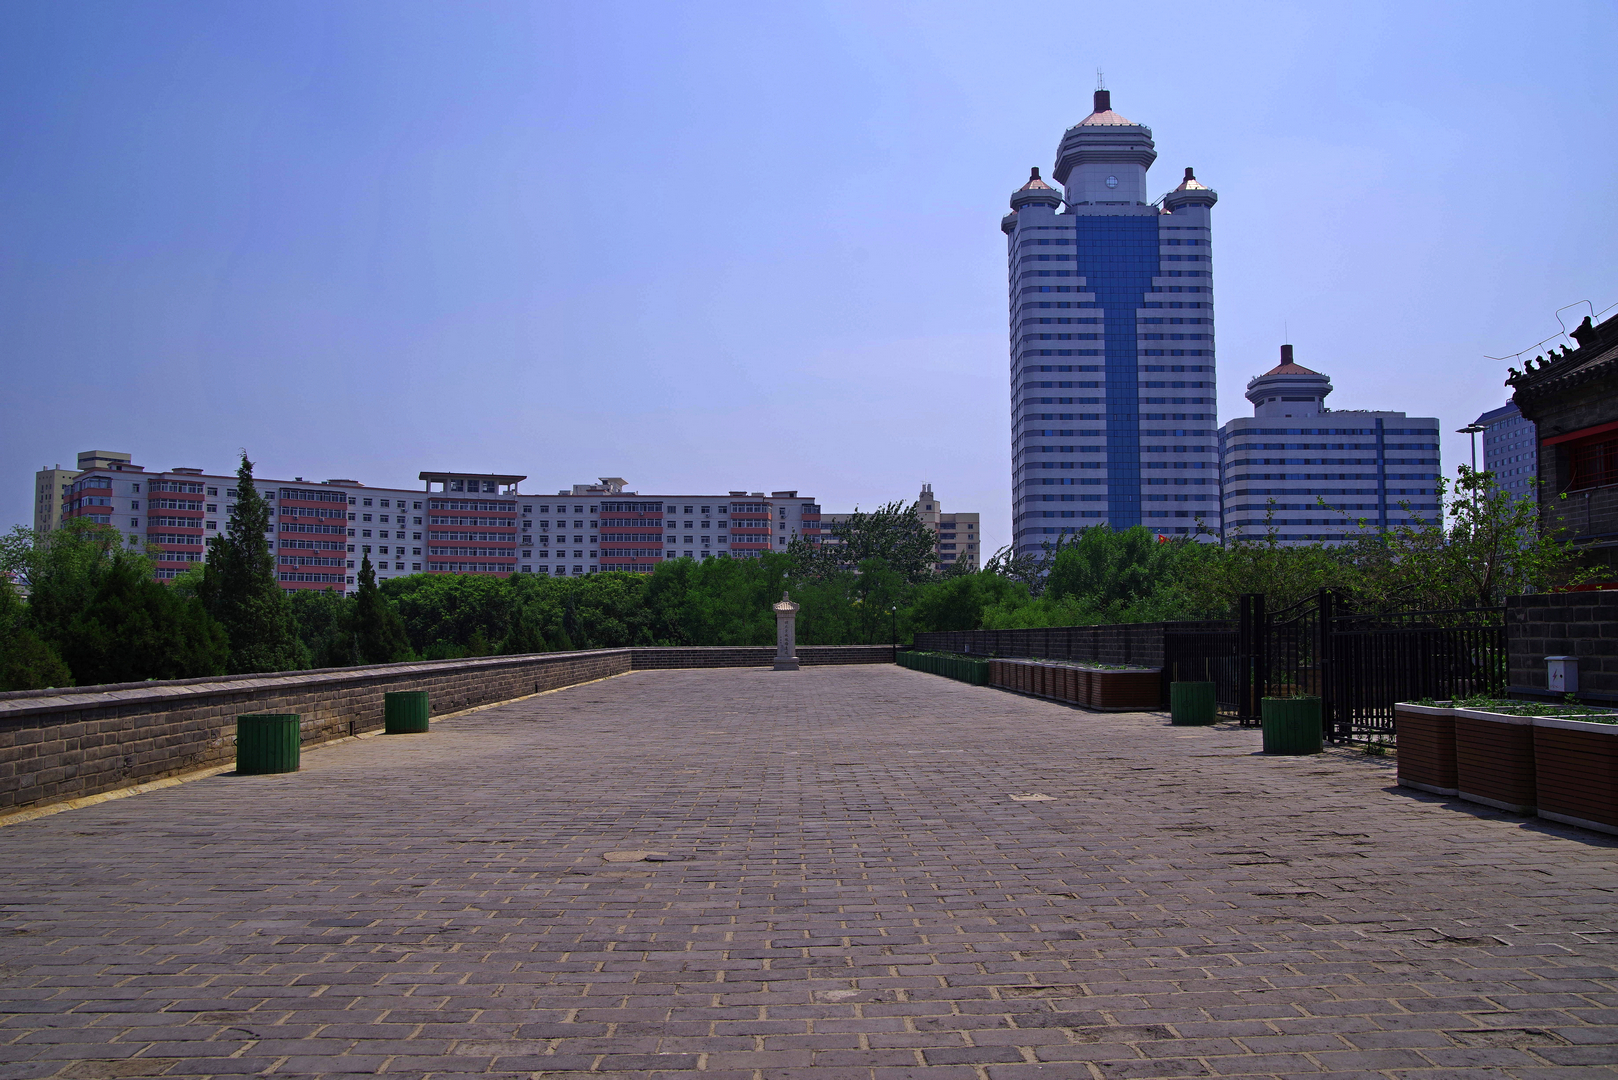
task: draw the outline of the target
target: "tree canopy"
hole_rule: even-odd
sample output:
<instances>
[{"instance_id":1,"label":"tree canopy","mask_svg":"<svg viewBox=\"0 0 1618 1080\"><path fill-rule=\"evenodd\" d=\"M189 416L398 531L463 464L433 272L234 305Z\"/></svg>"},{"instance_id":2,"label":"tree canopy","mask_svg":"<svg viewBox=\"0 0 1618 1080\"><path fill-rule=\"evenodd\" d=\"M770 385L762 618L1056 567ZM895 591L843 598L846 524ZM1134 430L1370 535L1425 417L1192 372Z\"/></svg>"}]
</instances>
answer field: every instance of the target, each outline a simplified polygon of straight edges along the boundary
<instances>
[{"instance_id":1,"label":"tree canopy","mask_svg":"<svg viewBox=\"0 0 1618 1080\"><path fill-rule=\"evenodd\" d=\"M820 552L803 543L753 558L668 560L649 575L609 572L577 577L418 574L378 583L368 557L362 557L354 596L335 590L283 593L274 577L267 506L252 487L251 464L244 456L229 530L210 544L210 561L161 586L144 554L128 551L116 529L77 522L42 538L20 529L0 539L0 568L14 573L31 594L25 605L8 590L0 607L0 688L250 671L637 645L771 645L776 631L770 606L786 589L799 604L798 639L803 645L910 641L918 632L1230 617L1239 596L1258 592L1275 611L1327 587L1361 610L1493 606L1510 594L1559 588L1583 579L1572 546L1535 528L1532 505L1500 491L1489 474L1462 469L1445 502L1447 522L1421 521L1385 532L1367 528L1341 545L1282 543L1276 527L1218 544L1205 537L1161 537L1144 528L1095 527L1059 537L1036 554L1000 552L980 571L934 569L932 536L911 505L896 503L851 518L841 532L847 542Z\"/></svg>"}]
</instances>

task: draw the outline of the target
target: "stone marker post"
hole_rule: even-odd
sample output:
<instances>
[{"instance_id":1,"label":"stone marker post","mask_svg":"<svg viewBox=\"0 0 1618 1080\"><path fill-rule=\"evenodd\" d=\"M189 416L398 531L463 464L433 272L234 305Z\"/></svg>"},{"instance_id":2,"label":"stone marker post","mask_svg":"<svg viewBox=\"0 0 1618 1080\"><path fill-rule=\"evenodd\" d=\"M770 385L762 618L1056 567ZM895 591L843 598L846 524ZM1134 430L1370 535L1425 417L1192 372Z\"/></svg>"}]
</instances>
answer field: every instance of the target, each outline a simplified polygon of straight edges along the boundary
<instances>
[{"instance_id":1,"label":"stone marker post","mask_svg":"<svg viewBox=\"0 0 1618 1080\"><path fill-rule=\"evenodd\" d=\"M777 622L777 653L774 660L774 671L797 671L800 666L795 646L795 616L801 605L790 601L788 594L784 591L781 601L772 606Z\"/></svg>"}]
</instances>

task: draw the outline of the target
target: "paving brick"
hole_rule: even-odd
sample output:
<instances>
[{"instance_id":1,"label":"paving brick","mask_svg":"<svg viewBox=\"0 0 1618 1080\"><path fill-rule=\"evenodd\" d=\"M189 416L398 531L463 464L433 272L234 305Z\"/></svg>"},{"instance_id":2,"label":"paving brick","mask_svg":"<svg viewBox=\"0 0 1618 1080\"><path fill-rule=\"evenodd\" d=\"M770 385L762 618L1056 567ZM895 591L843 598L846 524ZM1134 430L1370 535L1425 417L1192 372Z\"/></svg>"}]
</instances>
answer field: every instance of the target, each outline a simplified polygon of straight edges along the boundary
<instances>
[{"instance_id":1,"label":"paving brick","mask_svg":"<svg viewBox=\"0 0 1618 1080\"><path fill-rule=\"evenodd\" d=\"M1385 762L1340 752L1289 760L1258 757L1255 730L1171 728L1160 714L1099 714L884 666L697 669L659 666L437 723L429 735L335 742L307 753L300 774L255 778L224 776L6 827L7 886L0 909L0 1077L122 1075L391 1075L843 1080L1028 1080L1035 1077L1317 1076L1419 1079L1615 1075L1618 954L1611 892L1618 842L1398 792ZM90 753L105 718L87 714L60 753ZM324 715L376 705L375 690L355 691ZM667 852L670 862L606 862L615 851ZM444 690L469 699L495 692L464 675ZM189 717L203 733L234 713L229 705Z\"/></svg>"}]
</instances>

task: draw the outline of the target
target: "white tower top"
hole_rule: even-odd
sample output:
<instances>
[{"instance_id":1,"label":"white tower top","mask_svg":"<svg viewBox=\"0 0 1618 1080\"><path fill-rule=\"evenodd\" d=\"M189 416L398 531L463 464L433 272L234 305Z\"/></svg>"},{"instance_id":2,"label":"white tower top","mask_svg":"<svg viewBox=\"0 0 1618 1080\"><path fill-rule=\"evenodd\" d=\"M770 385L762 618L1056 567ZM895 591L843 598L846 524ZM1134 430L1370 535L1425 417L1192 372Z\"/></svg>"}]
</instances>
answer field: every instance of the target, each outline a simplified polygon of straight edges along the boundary
<instances>
[{"instance_id":1,"label":"white tower top","mask_svg":"<svg viewBox=\"0 0 1618 1080\"><path fill-rule=\"evenodd\" d=\"M1094 109L1090 115L1065 133L1059 147L1053 178L1065 187L1066 203L1077 212L1087 212L1081 207L1147 206L1146 172L1157 157L1150 129L1126 119L1112 110L1109 90L1097 90L1094 94Z\"/></svg>"},{"instance_id":2,"label":"white tower top","mask_svg":"<svg viewBox=\"0 0 1618 1080\"><path fill-rule=\"evenodd\" d=\"M1333 389L1329 377L1294 363L1292 345L1281 345L1281 364L1252 380L1247 384L1246 397L1254 404L1256 417L1294 417L1317 416L1325 412L1324 399Z\"/></svg>"}]
</instances>

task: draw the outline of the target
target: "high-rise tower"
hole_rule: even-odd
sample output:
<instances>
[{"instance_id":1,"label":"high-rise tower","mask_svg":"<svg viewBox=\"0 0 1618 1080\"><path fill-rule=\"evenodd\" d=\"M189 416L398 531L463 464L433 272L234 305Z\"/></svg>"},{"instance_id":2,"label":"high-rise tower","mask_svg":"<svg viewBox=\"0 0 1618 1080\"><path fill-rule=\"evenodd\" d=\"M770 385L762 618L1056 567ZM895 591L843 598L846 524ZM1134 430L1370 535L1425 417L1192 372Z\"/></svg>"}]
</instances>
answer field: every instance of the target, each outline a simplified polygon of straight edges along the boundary
<instances>
[{"instance_id":1,"label":"high-rise tower","mask_svg":"<svg viewBox=\"0 0 1618 1080\"><path fill-rule=\"evenodd\" d=\"M1015 194L1001 228L1008 238L1011 357L1014 550L1033 553L1062 534L1105 522L1118 529L1143 524L1162 534L1217 536L1220 528L1219 459L1216 435L1210 212L1218 197L1187 169L1181 185L1155 202L1148 201L1147 172L1157 155L1150 130L1112 111L1109 91L1097 90L1092 114L1063 134L1053 174L1061 194L1039 178L1038 168Z\"/></svg>"}]
</instances>

